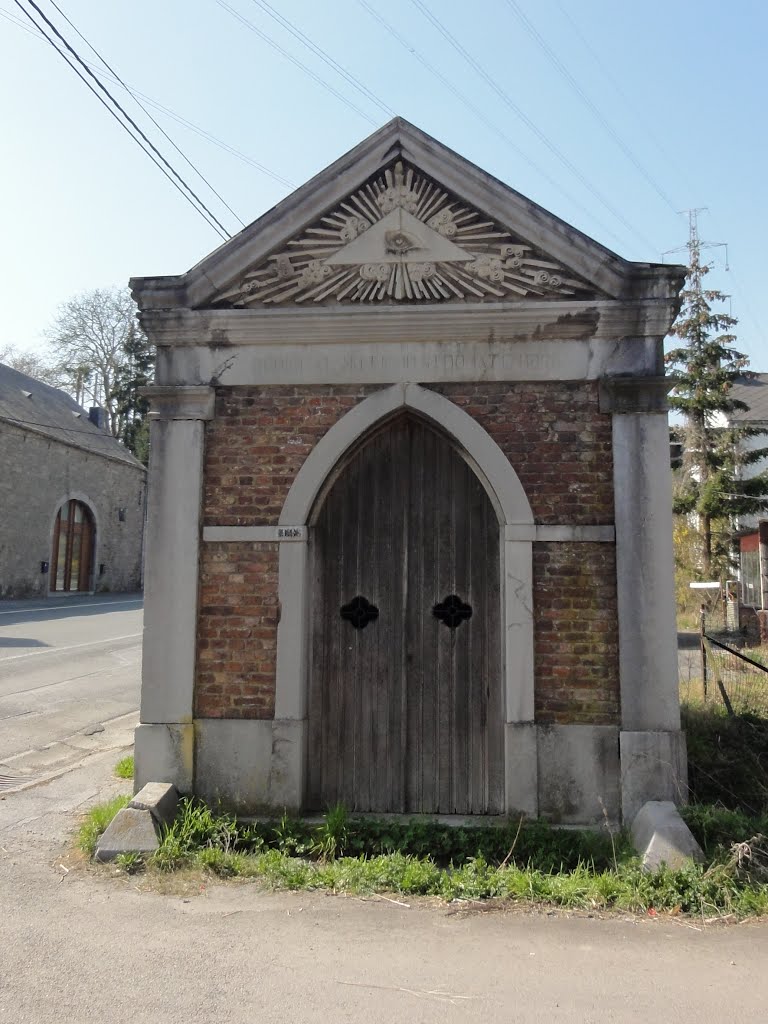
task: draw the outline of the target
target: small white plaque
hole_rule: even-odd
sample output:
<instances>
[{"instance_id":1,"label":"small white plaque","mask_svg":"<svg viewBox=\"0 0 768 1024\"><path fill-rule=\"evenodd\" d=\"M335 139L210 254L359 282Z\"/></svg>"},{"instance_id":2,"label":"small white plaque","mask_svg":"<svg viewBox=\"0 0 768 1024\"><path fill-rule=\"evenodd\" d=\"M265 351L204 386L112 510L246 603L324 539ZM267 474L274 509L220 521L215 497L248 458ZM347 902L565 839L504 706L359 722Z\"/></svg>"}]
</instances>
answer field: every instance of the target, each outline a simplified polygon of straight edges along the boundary
<instances>
[{"instance_id":1,"label":"small white plaque","mask_svg":"<svg viewBox=\"0 0 768 1024\"><path fill-rule=\"evenodd\" d=\"M278 526L276 529L276 539L280 541L298 541L305 540L307 535L305 526Z\"/></svg>"}]
</instances>

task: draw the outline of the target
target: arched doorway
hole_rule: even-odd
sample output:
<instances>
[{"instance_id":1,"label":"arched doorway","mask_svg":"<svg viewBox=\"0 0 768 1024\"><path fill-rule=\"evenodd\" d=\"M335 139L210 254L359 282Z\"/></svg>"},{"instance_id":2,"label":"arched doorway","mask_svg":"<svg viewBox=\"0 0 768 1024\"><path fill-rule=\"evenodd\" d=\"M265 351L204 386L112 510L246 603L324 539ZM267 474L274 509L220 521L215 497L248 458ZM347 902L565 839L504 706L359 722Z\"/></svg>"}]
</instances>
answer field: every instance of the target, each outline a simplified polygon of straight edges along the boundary
<instances>
[{"instance_id":1,"label":"arched doorway","mask_svg":"<svg viewBox=\"0 0 768 1024\"><path fill-rule=\"evenodd\" d=\"M95 533L94 518L89 508L82 501L71 499L64 502L58 511L54 525L51 568L51 592L66 592L89 591L91 587Z\"/></svg>"},{"instance_id":2,"label":"arched doorway","mask_svg":"<svg viewBox=\"0 0 768 1024\"><path fill-rule=\"evenodd\" d=\"M468 814L501 813L504 808L504 745L501 680L499 520L481 482L451 442L420 417L405 413L374 431L347 457L316 506L310 544L310 646L306 807L317 810L340 801L356 811Z\"/></svg>"}]
</instances>

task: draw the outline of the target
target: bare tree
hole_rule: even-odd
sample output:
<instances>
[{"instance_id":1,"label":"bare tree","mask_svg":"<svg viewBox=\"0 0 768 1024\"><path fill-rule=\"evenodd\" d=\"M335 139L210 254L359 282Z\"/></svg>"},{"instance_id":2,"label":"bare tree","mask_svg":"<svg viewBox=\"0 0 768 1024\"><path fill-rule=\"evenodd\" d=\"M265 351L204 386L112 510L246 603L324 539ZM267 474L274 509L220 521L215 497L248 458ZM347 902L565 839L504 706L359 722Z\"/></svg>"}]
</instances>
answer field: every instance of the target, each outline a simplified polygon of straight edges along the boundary
<instances>
[{"instance_id":1,"label":"bare tree","mask_svg":"<svg viewBox=\"0 0 768 1024\"><path fill-rule=\"evenodd\" d=\"M53 322L46 332L57 367L64 381L63 385L80 404L98 405L106 410L111 434L118 437L123 434L125 417L114 395L116 384L126 364L126 344L130 342L131 332L136 330L136 308L127 288L94 289L73 297L60 306Z\"/></svg>"},{"instance_id":2,"label":"bare tree","mask_svg":"<svg viewBox=\"0 0 768 1024\"><path fill-rule=\"evenodd\" d=\"M1 363L53 387L61 387L65 382L60 371L38 352L21 350L13 346L6 346L0 349L0 363Z\"/></svg>"}]
</instances>

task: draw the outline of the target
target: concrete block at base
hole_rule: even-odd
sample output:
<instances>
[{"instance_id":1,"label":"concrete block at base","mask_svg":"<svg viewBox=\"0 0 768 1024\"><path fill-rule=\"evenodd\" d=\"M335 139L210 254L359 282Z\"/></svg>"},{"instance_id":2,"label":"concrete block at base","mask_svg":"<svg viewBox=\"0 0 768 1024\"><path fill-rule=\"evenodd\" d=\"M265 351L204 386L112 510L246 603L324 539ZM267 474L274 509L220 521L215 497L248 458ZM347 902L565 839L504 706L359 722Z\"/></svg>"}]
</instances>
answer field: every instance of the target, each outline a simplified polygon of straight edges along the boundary
<instances>
[{"instance_id":1,"label":"concrete block at base","mask_svg":"<svg viewBox=\"0 0 768 1024\"><path fill-rule=\"evenodd\" d=\"M134 792L138 793L149 782L161 782L173 784L180 794L192 793L194 746L194 732L192 724L140 724L135 731L135 765Z\"/></svg>"},{"instance_id":2,"label":"concrete block at base","mask_svg":"<svg viewBox=\"0 0 768 1024\"><path fill-rule=\"evenodd\" d=\"M612 726L566 725L544 725L538 727L538 765L539 815L556 823L586 825L605 822L606 817L611 824L618 822L620 813L618 728Z\"/></svg>"},{"instance_id":3,"label":"concrete block at base","mask_svg":"<svg viewBox=\"0 0 768 1024\"><path fill-rule=\"evenodd\" d=\"M272 752L272 720L217 719L197 719L195 723L195 794L213 807L220 805L225 809L240 813L254 813L269 807L269 788Z\"/></svg>"},{"instance_id":4,"label":"concrete block at base","mask_svg":"<svg viewBox=\"0 0 768 1024\"><path fill-rule=\"evenodd\" d=\"M129 807L150 812L155 822L159 825L168 825L174 820L178 803L178 792L172 784L151 782L146 784L133 798L129 803Z\"/></svg>"},{"instance_id":5,"label":"concrete block at base","mask_svg":"<svg viewBox=\"0 0 768 1024\"><path fill-rule=\"evenodd\" d=\"M538 817L538 798L537 727L532 723L506 723L505 728L505 741L506 813L512 815L523 815L533 818Z\"/></svg>"},{"instance_id":6,"label":"concrete block at base","mask_svg":"<svg viewBox=\"0 0 768 1024\"><path fill-rule=\"evenodd\" d=\"M640 809L649 801L671 801L678 805L687 803L687 755L685 737L683 731L621 731L620 738L622 814L625 824L633 822Z\"/></svg>"},{"instance_id":7,"label":"concrete block at base","mask_svg":"<svg viewBox=\"0 0 768 1024\"><path fill-rule=\"evenodd\" d=\"M300 812L303 801L306 757L306 720L275 720L272 724L272 748L269 784L269 806L276 811L284 809L295 812Z\"/></svg>"},{"instance_id":8,"label":"concrete block at base","mask_svg":"<svg viewBox=\"0 0 768 1024\"><path fill-rule=\"evenodd\" d=\"M159 845L158 833L152 814L147 810L127 807L120 810L100 838L96 848L95 859L99 861L109 861L123 853L136 853L148 855L154 853Z\"/></svg>"},{"instance_id":9,"label":"concrete block at base","mask_svg":"<svg viewBox=\"0 0 768 1024\"><path fill-rule=\"evenodd\" d=\"M647 801L634 819L631 830L633 844L641 856L644 870L653 871L665 864L672 869L680 868L693 861L702 861L704 857L703 852L680 815L678 808L672 801Z\"/></svg>"}]
</instances>

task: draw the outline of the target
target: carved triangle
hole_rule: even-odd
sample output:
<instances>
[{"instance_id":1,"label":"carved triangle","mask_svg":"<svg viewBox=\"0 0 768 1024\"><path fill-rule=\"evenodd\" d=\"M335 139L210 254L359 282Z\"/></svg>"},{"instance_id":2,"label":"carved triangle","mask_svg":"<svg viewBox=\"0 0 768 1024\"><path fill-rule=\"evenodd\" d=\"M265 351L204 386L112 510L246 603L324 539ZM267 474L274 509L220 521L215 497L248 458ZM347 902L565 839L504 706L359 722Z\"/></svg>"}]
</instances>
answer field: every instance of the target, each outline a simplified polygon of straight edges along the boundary
<instances>
[{"instance_id":1,"label":"carved triangle","mask_svg":"<svg viewBox=\"0 0 768 1024\"><path fill-rule=\"evenodd\" d=\"M446 190L423 173L397 159L391 167L375 175L341 203L245 271L233 285L215 298L213 306L240 307L310 303L316 304L503 301L554 297L595 298L594 287L498 222Z\"/></svg>"}]
</instances>

